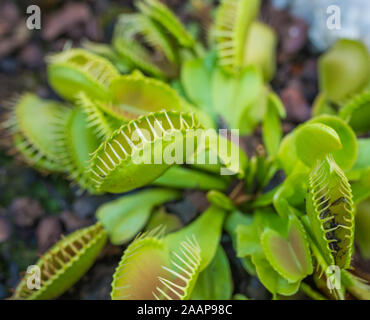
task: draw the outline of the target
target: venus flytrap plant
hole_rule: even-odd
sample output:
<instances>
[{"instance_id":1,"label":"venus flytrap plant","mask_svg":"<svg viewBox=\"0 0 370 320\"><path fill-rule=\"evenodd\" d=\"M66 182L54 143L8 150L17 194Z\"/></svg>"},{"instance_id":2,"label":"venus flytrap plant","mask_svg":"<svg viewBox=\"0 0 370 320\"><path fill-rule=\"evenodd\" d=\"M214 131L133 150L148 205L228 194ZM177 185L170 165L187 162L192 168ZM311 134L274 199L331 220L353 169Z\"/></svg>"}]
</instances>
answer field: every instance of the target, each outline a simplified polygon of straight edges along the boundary
<instances>
[{"instance_id":1,"label":"venus flytrap plant","mask_svg":"<svg viewBox=\"0 0 370 320\"><path fill-rule=\"evenodd\" d=\"M359 299L369 299L369 286L350 273L354 236L364 256L368 253L366 232L362 226L355 235L355 213L357 209L356 224L367 225L367 204L370 188L369 139L356 137L355 132L360 134L368 132L368 70L364 67L369 56L357 42L342 41L320 61L322 94L315 107L315 117L283 137L281 121L286 115L281 100L266 84L274 75L276 37L273 31L255 19L261 1L224 0L218 9L214 28L209 31L209 52L205 51L169 9L157 0L143 0L136 3L139 13L122 15L116 28L112 47L91 43L86 46L94 53L81 49L66 50L49 58L48 73L50 84L57 93L76 105L71 107L25 94L11 111L6 126L15 147L28 163L43 171L66 173L71 180L89 193L114 193L133 192L101 206L97 211L98 223L66 237L46 253L37 264L41 267L42 283L40 291L32 291L26 288L27 276L19 285L13 297L21 299L55 298L64 292L79 279L92 263L108 238L115 245L127 245L113 278L111 299L231 299L233 292L229 262L219 242L224 228L231 237L234 249L242 265L249 274L258 278L276 300L281 295L290 296L301 290L314 299L323 298L303 281L312 276L320 290L329 298L344 299L346 290ZM165 203L181 199L181 189L207 190L208 209L185 227L178 217L166 212ZM250 134L262 123L262 143L250 160L238 146L238 139L232 131L229 137L215 132L219 115L230 128L238 128L241 134ZM322 287L329 275L326 270L335 264L342 274L341 289L330 292ZM340 76L332 76L339 70L352 81L349 86ZM274 182L280 168L285 174L284 181ZM347 57L353 54L358 58L350 69Z\"/></svg>"},{"instance_id":2,"label":"venus flytrap plant","mask_svg":"<svg viewBox=\"0 0 370 320\"><path fill-rule=\"evenodd\" d=\"M168 62L176 65L179 59L177 49L173 44L168 36L167 37L166 30L160 24L153 20L149 17L143 14L137 13L121 15L118 23L116 27L118 32L117 37L130 38L134 40L136 35L141 35L148 46L152 46L154 50L162 52L168 60Z\"/></svg>"}]
</instances>

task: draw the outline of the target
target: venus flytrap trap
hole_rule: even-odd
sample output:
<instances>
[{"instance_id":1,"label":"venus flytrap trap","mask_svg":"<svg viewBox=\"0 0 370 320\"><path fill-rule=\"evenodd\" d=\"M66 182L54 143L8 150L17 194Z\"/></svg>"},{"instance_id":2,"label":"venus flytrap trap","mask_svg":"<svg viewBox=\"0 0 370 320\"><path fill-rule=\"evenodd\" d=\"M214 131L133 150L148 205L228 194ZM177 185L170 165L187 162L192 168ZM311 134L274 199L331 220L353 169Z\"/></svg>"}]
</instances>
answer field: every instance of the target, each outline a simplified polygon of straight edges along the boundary
<instances>
[{"instance_id":1,"label":"venus flytrap trap","mask_svg":"<svg viewBox=\"0 0 370 320\"><path fill-rule=\"evenodd\" d=\"M135 119L144 114L151 112L161 111L165 108L169 108L169 110L181 110L181 101L176 92L167 85L161 81L147 77L146 77L139 72L133 72L135 73L118 77L112 81L109 87L112 99L108 100L97 100L93 101L98 107L113 117L125 122Z\"/></svg>"},{"instance_id":2,"label":"venus flytrap trap","mask_svg":"<svg viewBox=\"0 0 370 320\"><path fill-rule=\"evenodd\" d=\"M168 147L172 147L180 146L180 156L185 158L180 160L184 161L187 157L186 151L183 146L183 142L186 138L186 131L200 128L200 124L194 115L178 113L174 111L164 112L153 113L130 122L119 129L96 150L91 160L90 174L92 181L95 181L95 186L97 190L113 192L117 193L131 190L140 187L153 181L168 169L174 162L168 164L161 153ZM147 170L146 175L140 174L142 170Z\"/></svg>"},{"instance_id":3,"label":"venus flytrap trap","mask_svg":"<svg viewBox=\"0 0 370 320\"><path fill-rule=\"evenodd\" d=\"M216 37L218 54L221 60L220 64L226 69L232 72L237 71L242 67L244 60L244 51L246 46L249 28L252 22L255 18L259 10L260 2L259 0L248 1L244 0L238 1L226 0L221 3L218 9L215 24L214 36Z\"/></svg>"},{"instance_id":4,"label":"venus flytrap trap","mask_svg":"<svg viewBox=\"0 0 370 320\"><path fill-rule=\"evenodd\" d=\"M40 299L52 299L57 297L63 293L68 289L83 276L93 263L106 243L107 238L107 234L100 222L97 224L77 231L63 238L43 255L35 265L40 268L41 286L39 290L33 290L28 287L28 282L30 275L26 275L19 284L12 298L17 299L39 300Z\"/></svg>"},{"instance_id":5,"label":"venus flytrap trap","mask_svg":"<svg viewBox=\"0 0 370 320\"><path fill-rule=\"evenodd\" d=\"M343 172L337 165L331 155L318 162L310 174L309 181L309 194L307 197L307 213L311 223L313 231L322 251L325 252L325 257L330 265L337 265L341 268L348 268L351 261L354 232L354 218L352 196L351 188L348 181Z\"/></svg>"},{"instance_id":6,"label":"venus flytrap trap","mask_svg":"<svg viewBox=\"0 0 370 320\"><path fill-rule=\"evenodd\" d=\"M188 298L193 288L199 272L200 256L200 248L195 238L186 240L181 243L176 251L172 251L172 260L165 242L160 234L156 234L155 230L138 237L126 250L113 277L111 297L114 300L150 300L154 299L161 300L182 300ZM136 265L142 265L143 267L139 269Z\"/></svg>"},{"instance_id":7,"label":"venus flytrap trap","mask_svg":"<svg viewBox=\"0 0 370 320\"><path fill-rule=\"evenodd\" d=\"M59 160L59 154L55 144L59 124L64 120L65 114L69 113L70 109L63 104L48 100L43 100L31 93L26 93L17 100L11 108L3 125L13 143L15 148L23 157L26 163L36 167L42 171L48 172L52 171L63 172L65 169L61 164ZM37 114L37 119L33 116Z\"/></svg>"},{"instance_id":8,"label":"venus flytrap trap","mask_svg":"<svg viewBox=\"0 0 370 320\"><path fill-rule=\"evenodd\" d=\"M112 286L112 299L139 299L178 300L189 299L199 273L207 268L216 253L226 211L211 205L199 218L183 229L161 237L162 229L155 229L138 237L126 250L114 275ZM142 268L136 268L139 264ZM210 232L205 232L206 228Z\"/></svg>"},{"instance_id":9,"label":"venus flytrap trap","mask_svg":"<svg viewBox=\"0 0 370 320\"><path fill-rule=\"evenodd\" d=\"M68 100L75 101L77 92L86 92L90 97L103 98L109 96L108 88L109 82L120 74L109 61L99 56L80 49L71 49L60 53L53 55L48 58L48 79L52 87L59 95Z\"/></svg>"},{"instance_id":10,"label":"venus flytrap trap","mask_svg":"<svg viewBox=\"0 0 370 320\"><path fill-rule=\"evenodd\" d=\"M113 41L113 45L118 54L130 63L151 75L160 78L165 78L176 72L176 62L178 59L178 55L175 51L162 26L144 15L135 13L133 14L125 14L120 17L115 29ZM134 39L140 35L143 37L145 42L156 50L158 50L163 56L161 63L154 60L150 51L143 45Z\"/></svg>"},{"instance_id":11,"label":"venus flytrap trap","mask_svg":"<svg viewBox=\"0 0 370 320\"><path fill-rule=\"evenodd\" d=\"M199 46L175 15L163 4L159 1L155 0L136 1L137 7L141 13L127 14L121 15L116 26L112 42L115 49L120 56L134 66L144 71L153 76L160 78L173 78L178 72L178 67L181 59L183 49L192 52ZM144 45L147 45L159 55L159 59L154 59L151 51ZM143 39L143 43L137 40L138 36Z\"/></svg>"},{"instance_id":12,"label":"venus flytrap trap","mask_svg":"<svg viewBox=\"0 0 370 320\"><path fill-rule=\"evenodd\" d=\"M176 40L181 46L188 48L192 48L196 42L183 25L174 14L171 10L158 0L144 0L142 1L138 1L137 4L138 9L144 14L162 25Z\"/></svg>"}]
</instances>

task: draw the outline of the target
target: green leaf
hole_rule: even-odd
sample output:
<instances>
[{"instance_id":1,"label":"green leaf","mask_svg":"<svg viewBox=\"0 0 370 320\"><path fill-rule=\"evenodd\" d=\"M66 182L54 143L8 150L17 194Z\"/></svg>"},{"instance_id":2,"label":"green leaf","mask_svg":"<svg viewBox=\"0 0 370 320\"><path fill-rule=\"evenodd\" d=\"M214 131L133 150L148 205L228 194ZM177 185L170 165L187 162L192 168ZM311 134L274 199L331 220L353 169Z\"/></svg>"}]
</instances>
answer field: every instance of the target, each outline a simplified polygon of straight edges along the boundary
<instances>
[{"instance_id":1,"label":"green leaf","mask_svg":"<svg viewBox=\"0 0 370 320\"><path fill-rule=\"evenodd\" d=\"M159 80L147 77L136 71L131 74L118 77L111 82L109 88L112 98L111 100L100 100L94 102L105 112L118 119L124 122L137 118L150 112L153 112L165 110L180 111L182 109L180 97L178 96L177 92L165 83Z\"/></svg>"},{"instance_id":2,"label":"green leaf","mask_svg":"<svg viewBox=\"0 0 370 320\"><path fill-rule=\"evenodd\" d=\"M181 71L181 82L187 95L192 102L204 111L213 116L214 111L212 106L211 83L211 71L206 67L204 59L198 58L197 59L189 60L183 63Z\"/></svg>"},{"instance_id":3,"label":"green leaf","mask_svg":"<svg viewBox=\"0 0 370 320\"><path fill-rule=\"evenodd\" d=\"M233 300L249 300L245 295L241 294L235 294L232 299Z\"/></svg>"},{"instance_id":4,"label":"green leaf","mask_svg":"<svg viewBox=\"0 0 370 320\"><path fill-rule=\"evenodd\" d=\"M353 202L356 204L364 200L369 197L370 197L370 168L365 169L367 170L362 170L361 174L360 179L351 183L351 185L353 196Z\"/></svg>"},{"instance_id":5,"label":"green leaf","mask_svg":"<svg viewBox=\"0 0 370 320\"><path fill-rule=\"evenodd\" d=\"M253 220L253 216L251 215L244 214L241 212L237 210L235 210L228 215L226 219L224 228L230 235L232 239L233 245L236 251L237 251L237 229L239 225L247 225L251 224Z\"/></svg>"},{"instance_id":6,"label":"green leaf","mask_svg":"<svg viewBox=\"0 0 370 320\"><path fill-rule=\"evenodd\" d=\"M120 245L130 240L144 227L147 222L154 207L159 205L165 202L177 199L181 196L179 193L175 191L164 189L154 189L152 190L144 190L131 195L127 195L116 200L107 203L101 206L97 211L97 216L106 229L113 244Z\"/></svg>"},{"instance_id":7,"label":"green leaf","mask_svg":"<svg viewBox=\"0 0 370 320\"><path fill-rule=\"evenodd\" d=\"M123 73L127 73L131 71L132 65L127 61L118 56L118 54L116 53L111 45L103 43L94 42L86 39L82 41L82 46L89 51L90 51L107 59L123 74Z\"/></svg>"},{"instance_id":8,"label":"green leaf","mask_svg":"<svg viewBox=\"0 0 370 320\"><path fill-rule=\"evenodd\" d=\"M370 285L364 281L365 280L359 277L358 277L352 273L351 273L346 270L342 270L341 272L341 276L343 280L344 285L349 292L355 297L358 299L365 300L370 300Z\"/></svg>"},{"instance_id":9,"label":"green leaf","mask_svg":"<svg viewBox=\"0 0 370 320\"><path fill-rule=\"evenodd\" d=\"M281 142L278 155L277 158L277 162L279 166L279 167L283 169L287 175L291 174L296 166L301 166L299 167L306 166L299 159L297 155L297 153L295 141L295 134L294 136L295 131L293 131L285 136Z\"/></svg>"},{"instance_id":10,"label":"green leaf","mask_svg":"<svg viewBox=\"0 0 370 320\"><path fill-rule=\"evenodd\" d=\"M241 225L237 226L236 230L237 238L237 256L241 258L246 256L250 256L259 252L261 252L261 246L260 242L258 229L256 225L252 224L253 225Z\"/></svg>"},{"instance_id":11,"label":"green leaf","mask_svg":"<svg viewBox=\"0 0 370 320\"><path fill-rule=\"evenodd\" d=\"M279 293L285 295L290 295L297 292L300 280L312 272L312 266L308 244L305 239L304 230L297 218L291 216L288 220L280 217L270 210L260 210L255 213L254 220L252 224L237 227L238 240L237 253L238 257L244 257L251 256L259 278L269 291L273 293ZM293 277L288 275L284 272L286 265L285 259L280 259L279 255L288 258L293 257L297 266L297 260L301 268L301 275Z\"/></svg>"},{"instance_id":12,"label":"green leaf","mask_svg":"<svg viewBox=\"0 0 370 320\"><path fill-rule=\"evenodd\" d=\"M206 269L203 270L199 275L197 281L190 298L192 300L229 300L231 297L233 289L232 277L229 262L227 257L222 247L219 245L215 255L213 259Z\"/></svg>"},{"instance_id":13,"label":"green leaf","mask_svg":"<svg viewBox=\"0 0 370 320\"><path fill-rule=\"evenodd\" d=\"M64 123L64 117L68 117L71 109L64 105L54 101L41 99L37 96L31 93L24 93L13 106L8 115L8 119L0 125L6 129L12 139L15 146L27 163L42 171L58 171L62 172L66 169L60 162L60 156L55 141L59 128L59 123Z\"/></svg>"},{"instance_id":14,"label":"green leaf","mask_svg":"<svg viewBox=\"0 0 370 320\"><path fill-rule=\"evenodd\" d=\"M221 68L217 68L214 73L212 79L212 99L214 108L225 120L230 128L239 128L241 134L251 133L258 123L262 121L265 111L267 94L266 90L263 86L263 80L261 72L255 66L251 66L244 69L237 75L233 76L224 72Z\"/></svg>"},{"instance_id":15,"label":"green leaf","mask_svg":"<svg viewBox=\"0 0 370 320\"><path fill-rule=\"evenodd\" d=\"M114 36L112 40L112 44L120 59L127 61L132 65L146 73L158 78L164 79L168 76L169 70L164 70L155 64L152 57L146 48L139 43L130 39L125 38L117 36ZM166 69L171 69L168 65Z\"/></svg>"},{"instance_id":16,"label":"green leaf","mask_svg":"<svg viewBox=\"0 0 370 320\"><path fill-rule=\"evenodd\" d=\"M220 175L236 175L240 179L244 177L245 171L248 165L248 159L244 151L239 146L239 136L235 135L231 137L231 140L222 135L217 134L214 129L208 129L200 136L201 142L198 138L198 147L195 154L187 158L187 164L190 164L197 168L207 170L207 166L211 173L212 172L217 173L217 168Z\"/></svg>"}]
</instances>

